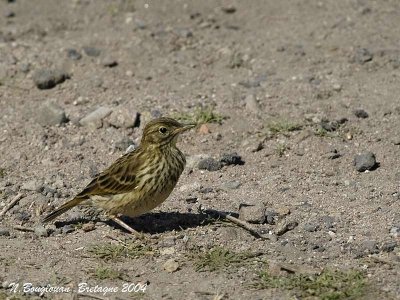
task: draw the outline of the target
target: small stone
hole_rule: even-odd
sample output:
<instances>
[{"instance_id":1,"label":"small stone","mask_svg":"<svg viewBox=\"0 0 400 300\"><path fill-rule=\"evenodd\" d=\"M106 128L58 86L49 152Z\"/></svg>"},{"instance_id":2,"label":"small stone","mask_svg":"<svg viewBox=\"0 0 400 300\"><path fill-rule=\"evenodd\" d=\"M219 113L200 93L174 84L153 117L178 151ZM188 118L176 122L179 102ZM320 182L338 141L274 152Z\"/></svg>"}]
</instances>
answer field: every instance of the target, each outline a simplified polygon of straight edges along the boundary
<instances>
[{"instance_id":1,"label":"small stone","mask_svg":"<svg viewBox=\"0 0 400 300\"><path fill-rule=\"evenodd\" d=\"M96 57L100 56L101 50L94 47L86 46L82 48L84 49L83 50L87 56Z\"/></svg>"},{"instance_id":2,"label":"small stone","mask_svg":"<svg viewBox=\"0 0 400 300\"><path fill-rule=\"evenodd\" d=\"M166 261L163 266L164 270L168 272L168 273L172 273L178 270L180 266L179 267L179 263L175 261L175 260L171 258Z\"/></svg>"},{"instance_id":3,"label":"small stone","mask_svg":"<svg viewBox=\"0 0 400 300\"><path fill-rule=\"evenodd\" d=\"M232 14L236 12L236 8L233 6L225 6L227 7L223 7L221 8L223 12L227 13L228 14Z\"/></svg>"},{"instance_id":4,"label":"small stone","mask_svg":"<svg viewBox=\"0 0 400 300\"><path fill-rule=\"evenodd\" d=\"M77 60L81 59L82 55L75 49L74 49L71 48L66 50L67 54L67 57L73 60Z\"/></svg>"},{"instance_id":5,"label":"small stone","mask_svg":"<svg viewBox=\"0 0 400 300\"><path fill-rule=\"evenodd\" d=\"M131 70L127 70L125 74L125 75L129 77L133 77L134 76L134 72Z\"/></svg>"},{"instance_id":6,"label":"small stone","mask_svg":"<svg viewBox=\"0 0 400 300\"><path fill-rule=\"evenodd\" d=\"M208 124L203 124L199 127L198 132L201 134L210 134L211 132L208 126L206 125Z\"/></svg>"},{"instance_id":7,"label":"small stone","mask_svg":"<svg viewBox=\"0 0 400 300\"><path fill-rule=\"evenodd\" d=\"M244 163L240 155L239 155L235 152L231 153L226 153L222 154L220 160L221 164L226 166L229 165L243 165Z\"/></svg>"},{"instance_id":8,"label":"small stone","mask_svg":"<svg viewBox=\"0 0 400 300\"><path fill-rule=\"evenodd\" d=\"M340 92L342 90L342 86L339 84L334 84L333 86L333 90L337 92Z\"/></svg>"},{"instance_id":9,"label":"small stone","mask_svg":"<svg viewBox=\"0 0 400 300\"><path fill-rule=\"evenodd\" d=\"M119 106L112 110L113 111L107 119L108 123L112 126L118 128L129 128L138 127L140 122L140 115L138 112L131 109L127 107Z\"/></svg>"},{"instance_id":10,"label":"small stone","mask_svg":"<svg viewBox=\"0 0 400 300\"><path fill-rule=\"evenodd\" d=\"M359 250L364 254L375 254L379 253L379 251L378 246L376 241L372 240L364 240L359 246Z\"/></svg>"},{"instance_id":11,"label":"small stone","mask_svg":"<svg viewBox=\"0 0 400 300\"><path fill-rule=\"evenodd\" d=\"M400 226L395 226L391 228L390 231L390 235L395 238L400 238Z\"/></svg>"},{"instance_id":12,"label":"small stone","mask_svg":"<svg viewBox=\"0 0 400 300\"><path fill-rule=\"evenodd\" d=\"M43 189L43 183L41 181L37 180L32 180L25 182L21 187L21 189L31 191L41 192Z\"/></svg>"},{"instance_id":13,"label":"small stone","mask_svg":"<svg viewBox=\"0 0 400 300\"><path fill-rule=\"evenodd\" d=\"M241 182L240 181L232 180L234 181L229 181L223 184L222 183L222 188L226 190L230 190L237 189L241 186Z\"/></svg>"},{"instance_id":14,"label":"small stone","mask_svg":"<svg viewBox=\"0 0 400 300\"><path fill-rule=\"evenodd\" d=\"M341 155L338 151L338 150L334 148L330 148L326 154L324 156L329 159L336 159L340 157L341 157Z\"/></svg>"},{"instance_id":15,"label":"small stone","mask_svg":"<svg viewBox=\"0 0 400 300\"><path fill-rule=\"evenodd\" d=\"M356 117L359 118L368 118L369 115L365 110L361 109L355 109L353 112Z\"/></svg>"},{"instance_id":16,"label":"small stone","mask_svg":"<svg viewBox=\"0 0 400 300\"><path fill-rule=\"evenodd\" d=\"M85 223L82 225L82 229L84 232L88 232L91 231L95 229L95 224L92 222L87 222L89 223Z\"/></svg>"},{"instance_id":17,"label":"small stone","mask_svg":"<svg viewBox=\"0 0 400 300\"><path fill-rule=\"evenodd\" d=\"M340 126L339 122L335 121L328 121L330 120L323 119L320 124L321 127L325 130L329 132L332 132L337 130Z\"/></svg>"},{"instance_id":18,"label":"small stone","mask_svg":"<svg viewBox=\"0 0 400 300\"><path fill-rule=\"evenodd\" d=\"M26 73L25 74L29 72L31 68L31 64L27 63L22 63L19 68L19 69L22 73Z\"/></svg>"},{"instance_id":19,"label":"small stone","mask_svg":"<svg viewBox=\"0 0 400 300\"><path fill-rule=\"evenodd\" d=\"M366 171L367 170L371 170L375 168L377 164L375 154L369 151L356 155L353 162L357 171L362 172Z\"/></svg>"},{"instance_id":20,"label":"small stone","mask_svg":"<svg viewBox=\"0 0 400 300\"><path fill-rule=\"evenodd\" d=\"M98 108L87 115L79 121L80 125L93 129L97 129L102 127L103 123L103 121L102 120L110 114L111 114L112 110L110 108L106 107L100 107Z\"/></svg>"},{"instance_id":21,"label":"small stone","mask_svg":"<svg viewBox=\"0 0 400 300\"><path fill-rule=\"evenodd\" d=\"M390 252L394 251L394 250L398 245L397 241L390 241L383 243L383 244L380 249L385 252Z\"/></svg>"},{"instance_id":22,"label":"small stone","mask_svg":"<svg viewBox=\"0 0 400 300\"><path fill-rule=\"evenodd\" d=\"M34 229L34 233L39 237L47 237L49 234L48 230L42 225L37 225Z\"/></svg>"},{"instance_id":23,"label":"small stone","mask_svg":"<svg viewBox=\"0 0 400 300\"><path fill-rule=\"evenodd\" d=\"M101 63L104 67L108 67L111 68L117 66L118 64L117 60L112 57L108 56L104 58L103 59Z\"/></svg>"},{"instance_id":24,"label":"small stone","mask_svg":"<svg viewBox=\"0 0 400 300\"><path fill-rule=\"evenodd\" d=\"M284 219L276 225L275 232L278 236L285 234L287 232L292 230L298 226L298 222L296 221L292 221L284 220Z\"/></svg>"},{"instance_id":25,"label":"small stone","mask_svg":"<svg viewBox=\"0 0 400 300\"><path fill-rule=\"evenodd\" d=\"M319 225L314 223L306 223L303 225L303 229L306 231L310 232L314 232L318 230L319 229Z\"/></svg>"},{"instance_id":26,"label":"small stone","mask_svg":"<svg viewBox=\"0 0 400 300\"><path fill-rule=\"evenodd\" d=\"M10 236L10 231L6 228L0 227L0 236Z\"/></svg>"},{"instance_id":27,"label":"small stone","mask_svg":"<svg viewBox=\"0 0 400 300\"><path fill-rule=\"evenodd\" d=\"M56 69L40 69L35 72L32 77L34 84L40 89L50 89L70 78L70 75L66 72L62 70Z\"/></svg>"},{"instance_id":28,"label":"small stone","mask_svg":"<svg viewBox=\"0 0 400 300\"><path fill-rule=\"evenodd\" d=\"M47 126L60 125L64 123L68 122L68 118L67 118L64 110L57 104L52 101L46 101L40 105L35 116L36 121L41 125L43 126Z\"/></svg>"},{"instance_id":29,"label":"small stone","mask_svg":"<svg viewBox=\"0 0 400 300\"><path fill-rule=\"evenodd\" d=\"M201 185L200 183L196 182L188 184L186 184L181 186L179 189L180 192L187 193L189 194L194 192L200 190L202 186Z\"/></svg>"},{"instance_id":30,"label":"small stone","mask_svg":"<svg viewBox=\"0 0 400 300\"><path fill-rule=\"evenodd\" d=\"M250 205L243 203L239 205L239 219L250 223L254 223L261 224L265 222L265 214L266 208L264 204L260 204Z\"/></svg>"},{"instance_id":31,"label":"small stone","mask_svg":"<svg viewBox=\"0 0 400 300\"><path fill-rule=\"evenodd\" d=\"M279 217L279 214L277 212L269 210L268 209L265 213L265 221L266 223L271 225L275 224Z\"/></svg>"},{"instance_id":32,"label":"small stone","mask_svg":"<svg viewBox=\"0 0 400 300\"><path fill-rule=\"evenodd\" d=\"M199 161L197 166L200 170L217 171L221 169L222 167L221 163L218 161L210 157L208 158L206 158L200 161Z\"/></svg>"},{"instance_id":33,"label":"small stone","mask_svg":"<svg viewBox=\"0 0 400 300\"><path fill-rule=\"evenodd\" d=\"M62 232L63 234L67 234L75 231L75 228L71 225L66 225L62 227Z\"/></svg>"},{"instance_id":34,"label":"small stone","mask_svg":"<svg viewBox=\"0 0 400 300\"><path fill-rule=\"evenodd\" d=\"M256 97L252 94L248 95L247 95L245 99L246 109L250 112L257 114L261 111L260 105L259 104L256 99Z\"/></svg>"},{"instance_id":35,"label":"small stone","mask_svg":"<svg viewBox=\"0 0 400 300\"><path fill-rule=\"evenodd\" d=\"M367 62L372 61L373 57L373 55L368 49L364 48L360 48L356 50L355 56L354 58L355 62L356 62L362 65L366 63Z\"/></svg>"}]
</instances>

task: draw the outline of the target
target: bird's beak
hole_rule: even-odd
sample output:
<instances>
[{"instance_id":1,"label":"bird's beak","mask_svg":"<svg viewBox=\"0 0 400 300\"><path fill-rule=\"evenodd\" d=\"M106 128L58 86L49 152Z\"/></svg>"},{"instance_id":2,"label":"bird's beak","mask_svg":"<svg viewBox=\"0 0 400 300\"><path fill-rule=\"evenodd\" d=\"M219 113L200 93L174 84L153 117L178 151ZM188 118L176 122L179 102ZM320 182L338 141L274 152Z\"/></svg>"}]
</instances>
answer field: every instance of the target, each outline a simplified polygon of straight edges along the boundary
<instances>
[{"instance_id":1,"label":"bird's beak","mask_svg":"<svg viewBox=\"0 0 400 300\"><path fill-rule=\"evenodd\" d=\"M174 134L178 134L184 132L193 128L197 126L197 124L189 124L187 125L183 125L183 126L176 129L175 128Z\"/></svg>"}]
</instances>

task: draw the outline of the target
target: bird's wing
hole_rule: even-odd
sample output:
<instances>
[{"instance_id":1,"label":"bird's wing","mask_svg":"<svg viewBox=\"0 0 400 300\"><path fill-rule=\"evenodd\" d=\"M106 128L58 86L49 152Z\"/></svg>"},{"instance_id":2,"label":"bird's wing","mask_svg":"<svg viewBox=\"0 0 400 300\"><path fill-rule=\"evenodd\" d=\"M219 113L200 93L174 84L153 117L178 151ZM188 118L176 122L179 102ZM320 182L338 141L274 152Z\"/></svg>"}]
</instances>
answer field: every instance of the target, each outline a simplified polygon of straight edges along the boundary
<instances>
[{"instance_id":1,"label":"bird's wing","mask_svg":"<svg viewBox=\"0 0 400 300\"><path fill-rule=\"evenodd\" d=\"M118 159L109 167L94 178L75 198L87 198L92 195L98 195L102 196L119 194L128 192L133 190L137 184L136 173L141 160L141 157L139 149L135 149L135 150L124 155Z\"/></svg>"}]
</instances>

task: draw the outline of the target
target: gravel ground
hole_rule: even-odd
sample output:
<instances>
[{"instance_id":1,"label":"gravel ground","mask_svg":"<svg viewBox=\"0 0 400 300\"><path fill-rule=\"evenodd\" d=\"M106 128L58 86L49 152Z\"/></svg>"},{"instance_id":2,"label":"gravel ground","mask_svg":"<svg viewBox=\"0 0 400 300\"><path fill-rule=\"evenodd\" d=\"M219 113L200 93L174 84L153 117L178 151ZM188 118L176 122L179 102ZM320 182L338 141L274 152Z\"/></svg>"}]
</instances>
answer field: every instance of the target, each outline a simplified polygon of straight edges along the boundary
<instances>
[{"instance_id":1,"label":"gravel ground","mask_svg":"<svg viewBox=\"0 0 400 300\"><path fill-rule=\"evenodd\" d=\"M0 216L0 298L31 299L189 299L400 299L400 83L400 3L393 1L346 0L342 1L139 1L74 0L68 1L34 0L1 0L0 5L0 211L8 210ZM149 120L162 115L205 124L181 137L179 146L187 156L188 164L175 190L166 202L151 213L126 221L152 238L145 242L137 241L118 226L83 209L76 208L46 227L40 224L40 218L81 190L93 176L140 142L142 129ZM260 236L216 216L211 209L232 214L256 231ZM40 292L40 287L70 289L66 293ZM23 283L31 283L36 290L22 294ZM83 282L93 290L83 289Z\"/></svg>"}]
</instances>

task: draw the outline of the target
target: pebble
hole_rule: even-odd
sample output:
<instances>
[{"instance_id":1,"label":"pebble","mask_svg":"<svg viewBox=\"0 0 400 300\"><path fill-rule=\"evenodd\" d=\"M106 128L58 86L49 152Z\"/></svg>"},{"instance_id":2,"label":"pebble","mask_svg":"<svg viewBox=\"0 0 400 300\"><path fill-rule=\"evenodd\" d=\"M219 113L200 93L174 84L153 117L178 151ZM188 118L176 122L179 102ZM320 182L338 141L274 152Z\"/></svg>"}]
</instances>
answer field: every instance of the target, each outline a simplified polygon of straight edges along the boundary
<instances>
[{"instance_id":1,"label":"pebble","mask_svg":"<svg viewBox=\"0 0 400 300\"><path fill-rule=\"evenodd\" d=\"M40 89L50 89L70 78L69 74L63 70L57 69L42 69L35 71L36 72L32 75L32 79L35 85Z\"/></svg>"},{"instance_id":2,"label":"pebble","mask_svg":"<svg viewBox=\"0 0 400 300\"><path fill-rule=\"evenodd\" d=\"M240 155L239 155L235 152L233 153L225 153L221 155L220 161L222 165L243 165L244 163Z\"/></svg>"},{"instance_id":3,"label":"pebble","mask_svg":"<svg viewBox=\"0 0 400 300\"><path fill-rule=\"evenodd\" d=\"M198 132L201 134L210 134L211 132L209 128L206 124L201 124L198 130Z\"/></svg>"},{"instance_id":4,"label":"pebble","mask_svg":"<svg viewBox=\"0 0 400 300\"><path fill-rule=\"evenodd\" d=\"M101 50L97 48L89 46L85 46L84 48L83 46L83 50L87 56L96 57L97 57L101 54Z\"/></svg>"},{"instance_id":5,"label":"pebble","mask_svg":"<svg viewBox=\"0 0 400 300\"><path fill-rule=\"evenodd\" d=\"M47 126L60 125L64 123L68 122L68 118L67 118L64 110L58 105L52 101L47 101L43 103L42 103L37 111L35 118L38 123L43 126Z\"/></svg>"},{"instance_id":6,"label":"pebble","mask_svg":"<svg viewBox=\"0 0 400 300\"><path fill-rule=\"evenodd\" d=\"M110 68L118 66L118 63L116 59L112 57L108 56L106 56L106 57L102 59L101 63L104 67L108 67Z\"/></svg>"},{"instance_id":7,"label":"pebble","mask_svg":"<svg viewBox=\"0 0 400 300\"><path fill-rule=\"evenodd\" d=\"M319 225L314 223L306 223L303 225L303 229L308 232L314 232L318 230L319 229Z\"/></svg>"},{"instance_id":8,"label":"pebble","mask_svg":"<svg viewBox=\"0 0 400 300\"><path fill-rule=\"evenodd\" d=\"M369 115L365 110L361 109L355 109L353 112L354 115L358 118L368 118L369 116Z\"/></svg>"},{"instance_id":9,"label":"pebble","mask_svg":"<svg viewBox=\"0 0 400 300\"><path fill-rule=\"evenodd\" d=\"M265 219L266 223L271 225L275 224L279 217L279 214L276 212L271 210L267 210L265 213Z\"/></svg>"},{"instance_id":10,"label":"pebble","mask_svg":"<svg viewBox=\"0 0 400 300\"><path fill-rule=\"evenodd\" d=\"M41 192L43 189L43 183L41 181L37 180L32 180L25 182L21 187L21 189L31 191Z\"/></svg>"},{"instance_id":11,"label":"pebble","mask_svg":"<svg viewBox=\"0 0 400 300\"><path fill-rule=\"evenodd\" d=\"M119 106L115 108L107 119L108 123L114 127L119 128L129 128L138 127L139 125L140 119L140 115L138 112L131 109L127 107Z\"/></svg>"},{"instance_id":12,"label":"pebble","mask_svg":"<svg viewBox=\"0 0 400 300\"><path fill-rule=\"evenodd\" d=\"M241 182L236 180L232 180L234 181L229 181L222 184L222 188L226 190L230 190L237 189L241 186Z\"/></svg>"},{"instance_id":13,"label":"pebble","mask_svg":"<svg viewBox=\"0 0 400 300\"><path fill-rule=\"evenodd\" d=\"M243 203L239 205L239 219L250 223L254 223L261 224L265 222L265 214L266 208L264 204L259 204L251 205Z\"/></svg>"},{"instance_id":14,"label":"pebble","mask_svg":"<svg viewBox=\"0 0 400 300\"><path fill-rule=\"evenodd\" d=\"M172 273L178 270L180 266L179 267L179 263L175 261L175 260L171 258L172 259L168 259L163 265L164 270L168 272L168 273Z\"/></svg>"},{"instance_id":15,"label":"pebble","mask_svg":"<svg viewBox=\"0 0 400 300\"><path fill-rule=\"evenodd\" d=\"M359 154L355 156L353 164L354 164L357 171L362 172L366 171L367 170L371 170L375 168L377 163L376 164L376 159L375 154L369 151L366 151L366 152Z\"/></svg>"},{"instance_id":16,"label":"pebble","mask_svg":"<svg viewBox=\"0 0 400 300\"><path fill-rule=\"evenodd\" d=\"M247 95L245 99L246 109L250 112L258 114L261 110L260 106L256 99L256 97L252 94L248 95Z\"/></svg>"},{"instance_id":17,"label":"pebble","mask_svg":"<svg viewBox=\"0 0 400 300\"><path fill-rule=\"evenodd\" d=\"M112 110L110 108L106 107L99 107L84 117L79 121L80 125L93 129L97 129L102 127L103 124L102 120L110 114L111 114Z\"/></svg>"},{"instance_id":18,"label":"pebble","mask_svg":"<svg viewBox=\"0 0 400 300\"><path fill-rule=\"evenodd\" d=\"M377 243L375 240L364 240L359 246L359 250L364 254L375 254L379 253L379 251Z\"/></svg>"},{"instance_id":19,"label":"pebble","mask_svg":"<svg viewBox=\"0 0 400 300\"><path fill-rule=\"evenodd\" d=\"M210 157L208 158L206 158L199 161L197 166L199 170L217 171L221 169L222 167L221 163L218 161Z\"/></svg>"},{"instance_id":20,"label":"pebble","mask_svg":"<svg viewBox=\"0 0 400 300\"><path fill-rule=\"evenodd\" d=\"M22 63L19 68L19 69L22 73L26 73L25 74L29 72L31 68L31 64L29 63Z\"/></svg>"},{"instance_id":21,"label":"pebble","mask_svg":"<svg viewBox=\"0 0 400 300\"><path fill-rule=\"evenodd\" d=\"M88 232L94 230L95 228L95 224L92 222L88 222L90 223L85 223L82 225L82 229L84 232Z\"/></svg>"},{"instance_id":22,"label":"pebble","mask_svg":"<svg viewBox=\"0 0 400 300\"><path fill-rule=\"evenodd\" d=\"M223 12L227 13L228 14L232 14L236 12L236 8L233 6L225 6L221 8Z\"/></svg>"},{"instance_id":23,"label":"pebble","mask_svg":"<svg viewBox=\"0 0 400 300\"><path fill-rule=\"evenodd\" d=\"M66 225L62 227L62 232L63 234L67 234L75 231L75 228L71 225Z\"/></svg>"},{"instance_id":24,"label":"pebble","mask_svg":"<svg viewBox=\"0 0 400 300\"><path fill-rule=\"evenodd\" d=\"M10 231L6 228L0 227L0 236L10 236Z\"/></svg>"},{"instance_id":25,"label":"pebble","mask_svg":"<svg viewBox=\"0 0 400 300\"><path fill-rule=\"evenodd\" d=\"M394 250L398 245L397 241L389 241L384 243L383 243L380 249L385 252L390 252L394 251Z\"/></svg>"},{"instance_id":26,"label":"pebble","mask_svg":"<svg viewBox=\"0 0 400 300\"><path fill-rule=\"evenodd\" d=\"M66 50L67 54L67 57L73 60L77 60L81 59L82 55L75 49L74 49L71 48Z\"/></svg>"},{"instance_id":27,"label":"pebble","mask_svg":"<svg viewBox=\"0 0 400 300\"><path fill-rule=\"evenodd\" d=\"M292 230L298 226L298 222L297 221L293 221L283 220L279 222L278 222L277 226L276 224L275 233L279 236L284 234L287 232Z\"/></svg>"},{"instance_id":28,"label":"pebble","mask_svg":"<svg viewBox=\"0 0 400 300\"><path fill-rule=\"evenodd\" d=\"M183 185L179 188L179 191L185 193L189 193L189 194L194 192L200 190L202 186L201 185L200 183L196 182L192 183Z\"/></svg>"},{"instance_id":29,"label":"pebble","mask_svg":"<svg viewBox=\"0 0 400 300\"><path fill-rule=\"evenodd\" d=\"M336 159L340 157L341 157L341 155L338 151L338 150L334 148L330 148L329 150L328 148L328 151L324 156L329 159Z\"/></svg>"},{"instance_id":30,"label":"pebble","mask_svg":"<svg viewBox=\"0 0 400 300\"><path fill-rule=\"evenodd\" d=\"M390 235L395 238L400 238L400 226L395 226L391 228L390 231Z\"/></svg>"},{"instance_id":31,"label":"pebble","mask_svg":"<svg viewBox=\"0 0 400 300\"><path fill-rule=\"evenodd\" d=\"M358 48L356 51L354 59L356 60L354 61L362 65L366 63L367 62L372 61L373 57L373 55L368 49L364 48Z\"/></svg>"},{"instance_id":32,"label":"pebble","mask_svg":"<svg viewBox=\"0 0 400 300\"><path fill-rule=\"evenodd\" d=\"M39 237L47 237L49 234L47 229L42 225L37 225L34 229L34 233Z\"/></svg>"}]
</instances>

